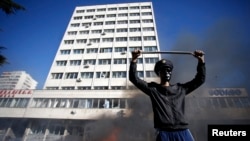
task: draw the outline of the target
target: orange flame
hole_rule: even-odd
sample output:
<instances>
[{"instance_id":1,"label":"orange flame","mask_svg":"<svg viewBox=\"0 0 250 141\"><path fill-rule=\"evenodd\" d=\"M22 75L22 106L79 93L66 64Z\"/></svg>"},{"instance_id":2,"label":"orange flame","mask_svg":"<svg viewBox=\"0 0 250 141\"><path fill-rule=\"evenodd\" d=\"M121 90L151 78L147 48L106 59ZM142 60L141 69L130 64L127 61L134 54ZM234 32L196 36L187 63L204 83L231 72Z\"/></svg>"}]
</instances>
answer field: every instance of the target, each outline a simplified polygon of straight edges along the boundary
<instances>
[{"instance_id":1,"label":"orange flame","mask_svg":"<svg viewBox=\"0 0 250 141\"><path fill-rule=\"evenodd\" d=\"M114 128L110 134L105 138L100 141L118 141L118 137L120 130L121 129L115 128Z\"/></svg>"}]
</instances>

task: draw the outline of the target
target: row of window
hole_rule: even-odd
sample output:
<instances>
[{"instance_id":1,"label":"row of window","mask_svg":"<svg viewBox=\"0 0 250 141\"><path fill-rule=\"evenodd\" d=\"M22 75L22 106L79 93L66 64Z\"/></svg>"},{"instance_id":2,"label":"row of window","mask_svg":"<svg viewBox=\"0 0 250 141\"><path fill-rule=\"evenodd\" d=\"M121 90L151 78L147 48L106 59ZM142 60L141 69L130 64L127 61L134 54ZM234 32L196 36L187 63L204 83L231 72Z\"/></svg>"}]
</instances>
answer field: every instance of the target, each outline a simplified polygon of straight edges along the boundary
<instances>
[{"instance_id":1,"label":"row of window","mask_svg":"<svg viewBox=\"0 0 250 141\"><path fill-rule=\"evenodd\" d=\"M86 13L93 12L99 12L110 11L125 10L131 10L146 9L151 9L151 6L133 6L127 7L128 6L124 7L117 7L103 8L93 9L95 8L91 9L82 9L76 10L76 13L81 13L88 12Z\"/></svg>"},{"instance_id":2,"label":"row of window","mask_svg":"<svg viewBox=\"0 0 250 141\"><path fill-rule=\"evenodd\" d=\"M108 25L123 24L129 24L127 23L132 24L147 23L153 23L153 19L143 19L141 20L127 20L111 21L100 22L96 22L90 23L92 22L81 23L83 24L77 23L72 23L71 22L70 27L80 27L80 25L81 25L86 28L88 28L88 27L93 25L94 26Z\"/></svg>"},{"instance_id":3,"label":"row of window","mask_svg":"<svg viewBox=\"0 0 250 141\"><path fill-rule=\"evenodd\" d=\"M0 98L0 107L4 107L15 108L26 108L28 104L29 100L29 98Z\"/></svg>"},{"instance_id":4,"label":"row of window","mask_svg":"<svg viewBox=\"0 0 250 141\"><path fill-rule=\"evenodd\" d=\"M60 50L60 54L63 55L67 55L71 54L71 52L74 54L84 54L84 51L89 54L90 53L105 53L109 52L110 53L114 51L116 53L123 53L127 51L127 47L114 47L114 49L110 47L111 48L106 47L108 48L98 48L100 49L96 48L78 49L73 49L73 51L72 51L69 49L64 49ZM157 51L157 47L155 46L145 46L143 50L146 51ZM142 47L141 46L137 46L135 47L130 47L129 46L128 51L131 52L135 50L142 50Z\"/></svg>"},{"instance_id":5,"label":"row of window","mask_svg":"<svg viewBox=\"0 0 250 141\"><path fill-rule=\"evenodd\" d=\"M84 109L85 108L104 108L121 109L128 108L128 104L127 99L121 99L117 98L113 99L97 98L80 98L74 99L70 98L60 98L62 99L56 98L34 98L31 103L30 107L33 108L80 108Z\"/></svg>"},{"instance_id":6,"label":"row of window","mask_svg":"<svg viewBox=\"0 0 250 141\"><path fill-rule=\"evenodd\" d=\"M34 108L105 108L120 109L129 108L129 99L121 98L109 98L111 99L103 98L33 98L29 107ZM190 105L189 107L203 108L210 108L215 109L219 107L222 108L234 107L239 108L245 108L250 107L250 98L228 97L226 98L199 98L195 99L191 98L190 101L187 97L187 104ZM13 108L25 108L27 107L30 100L30 98L0 98L0 107Z\"/></svg>"},{"instance_id":7,"label":"row of window","mask_svg":"<svg viewBox=\"0 0 250 141\"><path fill-rule=\"evenodd\" d=\"M89 98L85 99L79 98L72 99L74 98L33 98L29 107L34 108L106 108L121 109L128 108L128 106L127 99L121 99L117 98L113 99L95 98ZM28 105L30 99L28 98L0 98L0 107L15 108L26 108Z\"/></svg>"},{"instance_id":8,"label":"row of window","mask_svg":"<svg viewBox=\"0 0 250 141\"><path fill-rule=\"evenodd\" d=\"M105 14L99 15L97 15L93 16L95 15L81 16L76 16L72 18L75 20L90 19L96 20L97 17L98 19L108 17L106 18L113 17L121 17L136 16L151 16L152 14L152 12L143 12L141 13L123 13L115 14L111 14L103 15Z\"/></svg>"},{"instance_id":9,"label":"row of window","mask_svg":"<svg viewBox=\"0 0 250 141\"><path fill-rule=\"evenodd\" d=\"M126 64L131 61L131 59L130 57L128 61L126 58L117 58L112 60L110 59L97 59L99 60L93 59L86 59L82 61L83 60L68 60L70 61L64 60L60 60L56 61L56 66L67 66L67 64L70 66L78 66L82 65L86 67L89 67L89 65L97 65L95 64L102 65L110 65L112 61L114 65L119 64ZM145 58L145 64L155 64L159 59L157 58ZM144 63L143 59L142 58L138 58L138 64L140 64ZM97 62L99 63L96 63Z\"/></svg>"},{"instance_id":10,"label":"row of window","mask_svg":"<svg viewBox=\"0 0 250 141\"><path fill-rule=\"evenodd\" d=\"M104 71L102 72L79 72L81 73L75 72L68 72L64 74L65 73L51 73L51 79L77 79L81 78L84 79L101 78L111 78L109 77L116 78L126 78L127 76L127 71L113 71L112 73ZM146 77L156 77L154 71L146 71ZM142 71L137 71L137 75L140 77L144 77L144 72ZM113 75L110 75L111 74Z\"/></svg>"},{"instance_id":11,"label":"row of window","mask_svg":"<svg viewBox=\"0 0 250 141\"><path fill-rule=\"evenodd\" d=\"M156 37L154 36L143 36L143 38L141 36L138 36L134 37L117 37L114 39L113 37L105 38L99 39L101 38L95 38L89 39L88 45L91 45L93 43L100 43L101 41L104 42L115 42L113 41L120 42L135 41L142 41L142 38L144 42L145 41L155 41L156 39ZM79 44L83 44L87 43L87 39L76 39L76 43ZM75 40L64 40L64 44L74 44Z\"/></svg>"},{"instance_id":12,"label":"row of window","mask_svg":"<svg viewBox=\"0 0 250 141\"><path fill-rule=\"evenodd\" d=\"M73 86L63 86L59 88L60 87L54 86L56 87L50 86L45 88L48 90L60 90L58 89L67 90L121 90L132 89L136 89L135 86L129 86L128 88L125 86L111 86L109 89L109 86L94 86L92 89L91 86L79 86L76 88Z\"/></svg>"},{"instance_id":13,"label":"row of window","mask_svg":"<svg viewBox=\"0 0 250 141\"><path fill-rule=\"evenodd\" d=\"M83 35L87 35L91 33L92 34L98 34L105 35L107 33L115 33L115 29L106 29L102 30L98 29L99 30L90 30L92 31L86 30L82 30L78 32L79 31L69 31L68 30L67 35L76 35L78 34ZM116 33L132 32L141 32L141 31L143 32L154 31L154 27L143 27L142 29L140 28L118 28L116 29Z\"/></svg>"}]
</instances>

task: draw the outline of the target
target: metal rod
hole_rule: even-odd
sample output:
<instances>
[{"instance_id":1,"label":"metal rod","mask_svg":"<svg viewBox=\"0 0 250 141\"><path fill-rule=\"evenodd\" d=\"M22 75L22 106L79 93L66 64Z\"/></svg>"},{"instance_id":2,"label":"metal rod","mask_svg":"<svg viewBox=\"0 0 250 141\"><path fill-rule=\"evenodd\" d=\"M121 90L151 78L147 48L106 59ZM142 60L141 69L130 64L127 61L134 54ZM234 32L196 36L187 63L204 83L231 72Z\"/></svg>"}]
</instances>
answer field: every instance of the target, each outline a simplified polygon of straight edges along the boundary
<instances>
[{"instance_id":1,"label":"metal rod","mask_svg":"<svg viewBox=\"0 0 250 141\"><path fill-rule=\"evenodd\" d=\"M146 52L143 51L140 53L145 54L186 54L193 55L193 52L185 51L160 51Z\"/></svg>"},{"instance_id":2,"label":"metal rod","mask_svg":"<svg viewBox=\"0 0 250 141\"><path fill-rule=\"evenodd\" d=\"M194 53L189 51L142 51L141 54L183 54L186 55L184 54L189 55L194 55ZM127 53L128 52L123 52L120 54L124 54L123 55ZM202 54L200 55L204 55L206 54Z\"/></svg>"}]
</instances>

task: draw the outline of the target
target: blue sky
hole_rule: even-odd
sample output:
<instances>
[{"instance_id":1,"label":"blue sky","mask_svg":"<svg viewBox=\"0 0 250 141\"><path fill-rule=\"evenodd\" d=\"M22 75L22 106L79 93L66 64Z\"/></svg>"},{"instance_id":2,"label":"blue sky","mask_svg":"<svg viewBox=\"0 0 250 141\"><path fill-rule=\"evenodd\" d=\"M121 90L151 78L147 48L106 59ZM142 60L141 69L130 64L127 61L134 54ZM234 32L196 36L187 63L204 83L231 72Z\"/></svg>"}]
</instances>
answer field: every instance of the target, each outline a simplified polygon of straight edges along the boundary
<instances>
[{"instance_id":1,"label":"blue sky","mask_svg":"<svg viewBox=\"0 0 250 141\"><path fill-rule=\"evenodd\" d=\"M248 82L249 75L247 74L246 67L239 69L231 69L232 66L239 67L248 65L249 58L247 52L249 51L250 15L250 1L246 0L209 0L205 1L195 0L151 0L153 4L157 28L161 50L177 50L183 49L192 51L197 48L203 49L210 54L210 63L214 63L218 65L218 70L220 73L215 74L214 67L210 67L211 76L208 80L215 81L221 80L217 82L218 86L223 86L232 85L237 87ZM145 2L141 0L31 0L14 0L25 7L27 11L19 11L14 15L7 15L0 11L0 27L2 30L0 33L0 45L8 48L0 52L7 57L9 63L0 68L0 74L4 71L10 71L23 70L30 74L38 83L37 89L42 89L53 60L69 21L76 6L81 6L105 4L135 2ZM233 61L237 62L236 66L229 63L233 60L226 61L224 56L234 58ZM227 83L236 79L240 79L238 83ZM218 60L223 64L228 64L228 66L218 64ZM224 73L223 69L232 71ZM225 46L230 45L230 50ZM213 62L215 57L217 61ZM231 39L235 40L233 43ZM206 47L212 45L210 48ZM226 34L225 38L222 37ZM223 46L224 48L219 48Z\"/></svg>"}]
</instances>

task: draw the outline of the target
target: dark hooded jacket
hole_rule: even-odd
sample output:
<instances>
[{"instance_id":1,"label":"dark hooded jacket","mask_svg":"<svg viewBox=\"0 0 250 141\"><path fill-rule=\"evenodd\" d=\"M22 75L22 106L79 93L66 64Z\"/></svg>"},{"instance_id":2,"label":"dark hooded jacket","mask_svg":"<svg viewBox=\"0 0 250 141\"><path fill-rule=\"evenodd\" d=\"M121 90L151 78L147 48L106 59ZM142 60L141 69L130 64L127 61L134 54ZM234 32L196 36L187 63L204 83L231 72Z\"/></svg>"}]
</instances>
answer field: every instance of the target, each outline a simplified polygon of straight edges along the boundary
<instances>
[{"instance_id":1,"label":"dark hooded jacket","mask_svg":"<svg viewBox=\"0 0 250 141\"><path fill-rule=\"evenodd\" d=\"M186 120L184 115L185 111L185 96L193 91L203 84L205 81L206 71L205 67L205 63L203 63L199 62L197 66L197 72L193 80L190 81L182 84L183 83L178 83L173 85L167 86L163 86L154 82L147 83L146 81L142 80L138 77L136 73L137 69L137 64L133 62L132 61L130 65L129 76L129 80L139 89L149 96L151 100L154 116L154 126L156 129L165 130L173 130L188 129L187 124L188 126L187 120Z\"/></svg>"}]
</instances>

